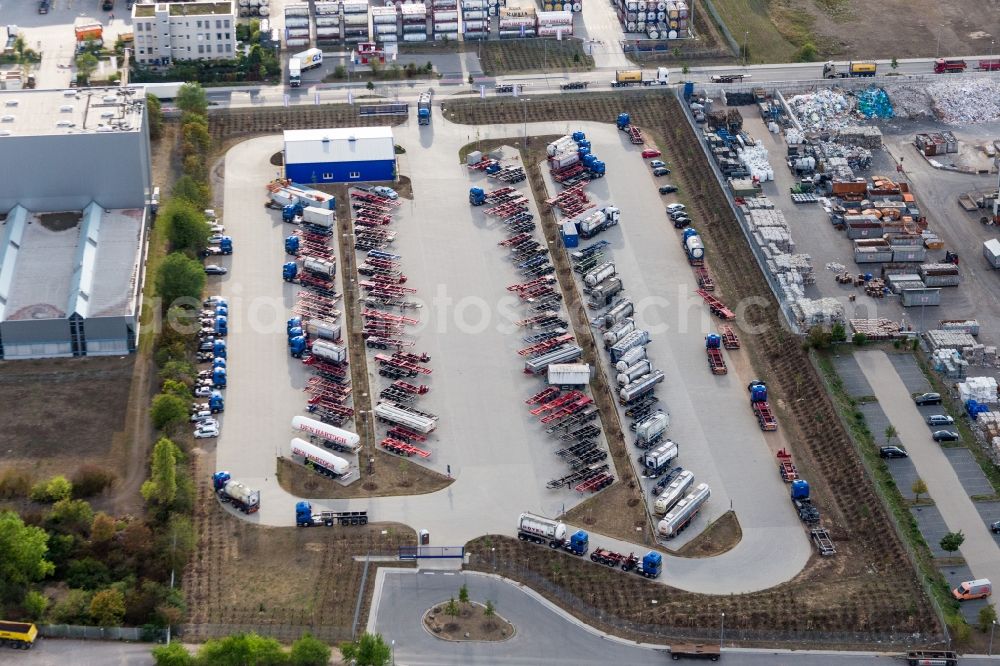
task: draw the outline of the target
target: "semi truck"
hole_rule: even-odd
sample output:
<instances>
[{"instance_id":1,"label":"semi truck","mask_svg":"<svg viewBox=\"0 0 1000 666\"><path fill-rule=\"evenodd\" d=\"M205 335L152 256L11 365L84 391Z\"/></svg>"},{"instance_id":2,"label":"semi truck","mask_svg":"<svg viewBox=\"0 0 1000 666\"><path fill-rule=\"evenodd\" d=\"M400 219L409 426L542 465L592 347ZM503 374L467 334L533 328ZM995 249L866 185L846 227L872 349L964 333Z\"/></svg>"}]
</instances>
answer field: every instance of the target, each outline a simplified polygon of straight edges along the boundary
<instances>
[{"instance_id":1,"label":"semi truck","mask_svg":"<svg viewBox=\"0 0 1000 666\"><path fill-rule=\"evenodd\" d=\"M636 423L635 429L638 447L645 448L659 441L662 437L669 425L669 415L661 411L644 418Z\"/></svg>"},{"instance_id":2,"label":"semi truck","mask_svg":"<svg viewBox=\"0 0 1000 666\"><path fill-rule=\"evenodd\" d=\"M586 239L590 239L606 229L618 224L620 217L620 209L613 206L608 206L600 209L588 212L573 221L581 238Z\"/></svg>"},{"instance_id":3,"label":"semi truck","mask_svg":"<svg viewBox=\"0 0 1000 666\"><path fill-rule=\"evenodd\" d=\"M646 478L657 478L667 471L670 463L678 457L678 445L669 439L654 448L643 453L638 459L643 468L643 476Z\"/></svg>"},{"instance_id":4,"label":"semi truck","mask_svg":"<svg viewBox=\"0 0 1000 666\"><path fill-rule=\"evenodd\" d=\"M581 557L589 551L589 534L581 529L567 538L568 529L564 523L530 513L526 512L519 515L518 524L518 539L548 546L553 549L561 549Z\"/></svg>"},{"instance_id":5,"label":"semi truck","mask_svg":"<svg viewBox=\"0 0 1000 666\"><path fill-rule=\"evenodd\" d=\"M319 474L331 477L340 477L346 475L350 472L350 462L300 438L293 438L290 442L290 455L302 457L307 467L311 467Z\"/></svg>"},{"instance_id":6,"label":"semi truck","mask_svg":"<svg viewBox=\"0 0 1000 666\"><path fill-rule=\"evenodd\" d=\"M995 269L1000 269L1000 240L994 238L984 242L983 245L983 253L990 266Z\"/></svg>"},{"instance_id":7,"label":"semi truck","mask_svg":"<svg viewBox=\"0 0 1000 666\"><path fill-rule=\"evenodd\" d=\"M749 395L752 409L758 421L759 427L764 431L777 431L777 421L769 405L766 384L759 380L753 380L748 386Z\"/></svg>"},{"instance_id":8,"label":"semi truck","mask_svg":"<svg viewBox=\"0 0 1000 666\"><path fill-rule=\"evenodd\" d=\"M698 232L693 228L689 227L683 231L681 242L690 265L695 266L700 266L704 265L705 248Z\"/></svg>"},{"instance_id":9,"label":"semi truck","mask_svg":"<svg viewBox=\"0 0 1000 666\"><path fill-rule=\"evenodd\" d=\"M832 62L826 62L823 67L823 79L843 78L860 77L872 77L876 75L877 71L877 64L873 61L851 61L843 71L839 70L836 64Z\"/></svg>"},{"instance_id":10,"label":"semi truck","mask_svg":"<svg viewBox=\"0 0 1000 666\"><path fill-rule=\"evenodd\" d=\"M665 67L658 67L656 73L655 78L644 78L642 70L620 70L616 71L615 78L611 83L611 87L626 87L636 85L650 86L655 85L668 85L669 70Z\"/></svg>"},{"instance_id":11,"label":"semi truck","mask_svg":"<svg viewBox=\"0 0 1000 666\"><path fill-rule=\"evenodd\" d=\"M689 525L710 497L710 489L707 484L702 483L697 485L693 491L677 503L664 517L657 525L657 533L664 538L673 538Z\"/></svg>"},{"instance_id":12,"label":"semi truck","mask_svg":"<svg viewBox=\"0 0 1000 666\"><path fill-rule=\"evenodd\" d=\"M727 374L727 367L721 351L722 341L721 337L717 334L712 333L705 337L705 343L707 358L709 367L712 373L718 375L722 375Z\"/></svg>"},{"instance_id":13,"label":"semi truck","mask_svg":"<svg viewBox=\"0 0 1000 666\"><path fill-rule=\"evenodd\" d=\"M339 451L351 453L356 453L361 450L360 437L356 434L314 419L299 415L294 417L291 422L292 429L305 433L318 440L325 447Z\"/></svg>"},{"instance_id":14,"label":"semi truck","mask_svg":"<svg viewBox=\"0 0 1000 666\"><path fill-rule=\"evenodd\" d=\"M212 478L213 487L220 501L231 504L238 510L244 513L249 514L257 512L260 507L260 491L251 489L243 483L233 480L228 471L219 471L214 474Z\"/></svg>"},{"instance_id":15,"label":"semi truck","mask_svg":"<svg viewBox=\"0 0 1000 666\"><path fill-rule=\"evenodd\" d=\"M0 621L0 646L7 646L16 649L29 649L33 646L38 635L37 627L33 623L28 623L5 621Z\"/></svg>"},{"instance_id":16,"label":"semi truck","mask_svg":"<svg viewBox=\"0 0 1000 666\"><path fill-rule=\"evenodd\" d=\"M933 69L934 73L961 73L966 70L968 66L965 60L961 59L945 59L939 58L935 60Z\"/></svg>"},{"instance_id":17,"label":"semi truck","mask_svg":"<svg viewBox=\"0 0 1000 666\"><path fill-rule=\"evenodd\" d=\"M682 470L667 486L654 502L653 511L659 515L664 515L668 512L682 499L688 494L688 490L693 484L694 476L692 472L688 470Z\"/></svg>"},{"instance_id":18,"label":"semi truck","mask_svg":"<svg viewBox=\"0 0 1000 666\"><path fill-rule=\"evenodd\" d=\"M311 48L291 56L289 60L289 85L292 87L300 87L301 83L301 72L321 66L323 59L323 55L321 50L316 48Z\"/></svg>"},{"instance_id":19,"label":"semi truck","mask_svg":"<svg viewBox=\"0 0 1000 666\"><path fill-rule=\"evenodd\" d=\"M803 479L796 479L791 482L790 493L791 500L801 521L809 525L814 525L820 523L820 514L819 510L812 502L810 495L810 487L807 481Z\"/></svg>"},{"instance_id":20,"label":"semi truck","mask_svg":"<svg viewBox=\"0 0 1000 666\"><path fill-rule=\"evenodd\" d=\"M296 522L297 527L328 526L340 525L345 526L362 526L368 523L367 511L340 511L322 510L314 513L310 501L300 501L295 504Z\"/></svg>"},{"instance_id":21,"label":"semi truck","mask_svg":"<svg viewBox=\"0 0 1000 666\"><path fill-rule=\"evenodd\" d=\"M418 99L417 108L418 125L429 125L431 121L431 115L433 94L433 90L428 90L427 92L421 93Z\"/></svg>"}]
</instances>

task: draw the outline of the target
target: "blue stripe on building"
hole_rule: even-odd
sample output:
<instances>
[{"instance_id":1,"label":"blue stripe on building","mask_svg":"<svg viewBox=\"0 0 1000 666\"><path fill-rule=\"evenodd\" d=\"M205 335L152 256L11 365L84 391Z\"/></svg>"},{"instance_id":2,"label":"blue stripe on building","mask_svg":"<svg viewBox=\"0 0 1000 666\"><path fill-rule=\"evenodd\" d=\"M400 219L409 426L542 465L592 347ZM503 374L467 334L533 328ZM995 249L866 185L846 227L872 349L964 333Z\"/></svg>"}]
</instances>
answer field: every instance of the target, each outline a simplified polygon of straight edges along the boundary
<instances>
[{"instance_id":1,"label":"blue stripe on building","mask_svg":"<svg viewBox=\"0 0 1000 666\"><path fill-rule=\"evenodd\" d=\"M366 161L320 163L290 164L285 165L285 176L295 182L304 184L317 183L348 182L393 181L395 176L395 160L372 160Z\"/></svg>"}]
</instances>

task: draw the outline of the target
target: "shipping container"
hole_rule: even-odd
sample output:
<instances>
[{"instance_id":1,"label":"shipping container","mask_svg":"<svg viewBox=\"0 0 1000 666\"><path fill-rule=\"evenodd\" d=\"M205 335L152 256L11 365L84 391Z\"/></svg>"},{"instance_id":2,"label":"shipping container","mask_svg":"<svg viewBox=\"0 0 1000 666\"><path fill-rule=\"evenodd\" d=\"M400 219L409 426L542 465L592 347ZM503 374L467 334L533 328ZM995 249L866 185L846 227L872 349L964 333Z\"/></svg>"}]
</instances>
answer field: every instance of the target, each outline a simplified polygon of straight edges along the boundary
<instances>
[{"instance_id":1,"label":"shipping container","mask_svg":"<svg viewBox=\"0 0 1000 666\"><path fill-rule=\"evenodd\" d=\"M936 288L926 288L922 289L904 289L902 292L902 304L904 307L925 306L935 306L940 305L940 289Z\"/></svg>"}]
</instances>

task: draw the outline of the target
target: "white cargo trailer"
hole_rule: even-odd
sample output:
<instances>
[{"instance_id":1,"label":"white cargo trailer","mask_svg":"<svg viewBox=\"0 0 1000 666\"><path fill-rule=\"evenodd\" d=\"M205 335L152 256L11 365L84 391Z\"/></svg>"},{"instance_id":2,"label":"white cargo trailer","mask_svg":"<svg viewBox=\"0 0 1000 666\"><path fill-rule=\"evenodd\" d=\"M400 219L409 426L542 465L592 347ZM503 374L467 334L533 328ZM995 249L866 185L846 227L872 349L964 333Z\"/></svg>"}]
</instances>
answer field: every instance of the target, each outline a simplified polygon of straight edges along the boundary
<instances>
[{"instance_id":1,"label":"white cargo trailer","mask_svg":"<svg viewBox=\"0 0 1000 666\"><path fill-rule=\"evenodd\" d=\"M303 432L322 440L323 444L329 448L352 453L357 453L361 448L359 436L355 433L350 432L308 417L300 415L293 417L291 424L293 429Z\"/></svg>"}]
</instances>

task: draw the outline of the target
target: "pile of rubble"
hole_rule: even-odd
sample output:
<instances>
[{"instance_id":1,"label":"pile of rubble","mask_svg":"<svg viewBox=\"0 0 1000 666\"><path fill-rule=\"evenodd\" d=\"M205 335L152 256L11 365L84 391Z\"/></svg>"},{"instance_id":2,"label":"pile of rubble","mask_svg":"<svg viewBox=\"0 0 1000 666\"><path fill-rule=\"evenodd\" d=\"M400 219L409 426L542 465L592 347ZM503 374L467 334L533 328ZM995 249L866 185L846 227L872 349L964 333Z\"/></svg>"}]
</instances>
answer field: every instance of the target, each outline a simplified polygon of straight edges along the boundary
<instances>
[{"instance_id":1,"label":"pile of rubble","mask_svg":"<svg viewBox=\"0 0 1000 666\"><path fill-rule=\"evenodd\" d=\"M793 96L786 101L804 129L837 129L855 124L851 114L854 107L853 100L848 98L842 91L824 88L812 92Z\"/></svg>"},{"instance_id":2,"label":"pile of rubble","mask_svg":"<svg viewBox=\"0 0 1000 666\"><path fill-rule=\"evenodd\" d=\"M847 145L837 142L820 142L816 144L815 151L818 163L824 166L828 166L832 169L838 166L846 166L853 170L861 171L870 168L872 163L872 152L867 148L854 145Z\"/></svg>"},{"instance_id":3,"label":"pile of rubble","mask_svg":"<svg viewBox=\"0 0 1000 666\"><path fill-rule=\"evenodd\" d=\"M744 165L751 176L756 178L761 182L772 181L774 178L774 172L769 162L768 152L766 148L760 145L752 145L737 150L740 162Z\"/></svg>"},{"instance_id":4,"label":"pile of rubble","mask_svg":"<svg viewBox=\"0 0 1000 666\"><path fill-rule=\"evenodd\" d=\"M941 348L933 351L931 355L931 365L935 371L949 377L957 377L965 375L968 362L964 360L958 350L954 349Z\"/></svg>"},{"instance_id":5,"label":"pile of rubble","mask_svg":"<svg viewBox=\"0 0 1000 666\"><path fill-rule=\"evenodd\" d=\"M882 132L878 127L862 125L864 126L849 127L840 130L837 136L837 140L840 144L862 148L869 150L877 150L882 148Z\"/></svg>"},{"instance_id":6,"label":"pile of rubble","mask_svg":"<svg viewBox=\"0 0 1000 666\"><path fill-rule=\"evenodd\" d=\"M926 86L918 86L914 84L889 84L888 91L895 107L896 116L911 119L936 118L948 123L963 124L1000 120L1000 82L991 77L944 77Z\"/></svg>"},{"instance_id":7,"label":"pile of rubble","mask_svg":"<svg viewBox=\"0 0 1000 666\"><path fill-rule=\"evenodd\" d=\"M873 86L857 93L857 111L866 118L870 118L889 119L894 117L894 112L892 103L888 95L884 89Z\"/></svg>"},{"instance_id":8,"label":"pile of rubble","mask_svg":"<svg viewBox=\"0 0 1000 666\"><path fill-rule=\"evenodd\" d=\"M932 350L943 349L957 350L960 352L973 347L978 344L973 336L963 331L935 329L926 332L925 337Z\"/></svg>"},{"instance_id":9,"label":"pile of rubble","mask_svg":"<svg viewBox=\"0 0 1000 666\"><path fill-rule=\"evenodd\" d=\"M849 323L853 333L862 333L870 340L886 340L894 338L899 335L902 330L900 323L884 318L879 318L875 319L851 319Z\"/></svg>"},{"instance_id":10,"label":"pile of rubble","mask_svg":"<svg viewBox=\"0 0 1000 666\"><path fill-rule=\"evenodd\" d=\"M831 326L835 323L842 323L845 317L843 305L836 298L809 299L801 298L792 303L791 309L798 325L803 331L815 326Z\"/></svg>"}]
</instances>

